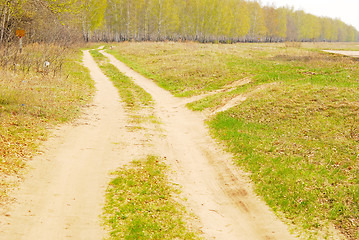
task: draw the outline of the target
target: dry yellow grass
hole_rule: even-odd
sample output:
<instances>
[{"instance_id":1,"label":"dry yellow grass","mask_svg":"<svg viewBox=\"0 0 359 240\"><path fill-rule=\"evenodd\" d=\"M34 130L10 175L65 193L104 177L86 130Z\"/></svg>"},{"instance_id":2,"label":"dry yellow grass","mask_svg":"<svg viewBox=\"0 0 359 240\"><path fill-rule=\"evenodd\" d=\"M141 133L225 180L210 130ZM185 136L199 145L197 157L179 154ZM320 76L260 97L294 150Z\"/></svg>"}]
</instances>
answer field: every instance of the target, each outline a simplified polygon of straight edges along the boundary
<instances>
[{"instance_id":1,"label":"dry yellow grass","mask_svg":"<svg viewBox=\"0 0 359 240\"><path fill-rule=\"evenodd\" d=\"M49 127L58 123L70 120L78 114L81 106L90 100L94 89L92 81L89 76L87 70L76 61L80 60L81 55L79 51L68 49L53 45L42 45L36 44L25 47L23 55L15 57L8 57L17 54L9 52L7 60L2 55L0 73L0 202L6 198L9 187L13 184L10 179L14 180L21 175L28 159L35 154L40 142L46 139ZM43 66L44 59L51 64L47 67Z\"/></svg>"}]
</instances>

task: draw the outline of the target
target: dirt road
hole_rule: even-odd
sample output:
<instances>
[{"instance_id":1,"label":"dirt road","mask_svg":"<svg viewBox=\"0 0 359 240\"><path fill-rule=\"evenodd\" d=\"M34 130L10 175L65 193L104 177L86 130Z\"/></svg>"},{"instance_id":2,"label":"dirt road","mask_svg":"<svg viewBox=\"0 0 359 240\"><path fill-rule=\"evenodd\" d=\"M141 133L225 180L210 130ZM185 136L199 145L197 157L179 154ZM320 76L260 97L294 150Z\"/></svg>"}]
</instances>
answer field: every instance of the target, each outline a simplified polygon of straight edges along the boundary
<instances>
[{"instance_id":1,"label":"dirt road","mask_svg":"<svg viewBox=\"0 0 359 240\"><path fill-rule=\"evenodd\" d=\"M37 157L32 161L31 170L16 197L17 201L8 212L6 217L1 217L0 239L7 240L29 239L34 240L77 239L102 239L104 234L99 223L99 213L101 215L104 190L108 181L108 172L121 164L120 152L116 150L114 143L119 141L125 133L122 127L125 121L122 108L117 91L102 73L90 57L88 52L85 52L85 65L91 69L91 77L96 80L97 93L92 106L85 110L83 117L72 125L64 126L56 130L54 136L45 145L43 155Z\"/></svg>"},{"instance_id":2,"label":"dirt road","mask_svg":"<svg viewBox=\"0 0 359 240\"><path fill-rule=\"evenodd\" d=\"M332 53L337 54L345 55L347 56L359 58L359 51L340 51L328 50L324 50L324 52Z\"/></svg>"},{"instance_id":3,"label":"dirt road","mask_svg":"<svg viewBox=\"0 0 359 240\"><path fill-rule=\"evenodd\" d=\"M173 169L172 179L183 187L183 194L188 200L188 209L198 216L200 227L206 239L243 239L247 240L276 239L294 239L288 232L287 227L273 215L265 204L256 197L252 190L247 175L234 167L231 162L231 155L223 152L220 146L210 138L201 115L192 112L184 107L184 100L175 98L152 82L133 71L107 53L112 63L152 95L156 102L154 111L161 122L162 131L146 128L140 131L130 131L126 129L127 116L120 103L117 92L93 61L90 55L86 51L84 64L91 69L91 75L96 81L97 93L93 105L88 108L85 115L74 125L62 127L56 131L56 136L47 143L45 153L33 161L33 169L17 194L17 202L8 212L8 217L1 217L0 239L27 239L31 240L48 239L102 239L104 233L101 229L98 218L103 200L104 190L108 180L108 172L125 163L148 154L153 154L163 157Z\"/></svg>"}]
</instances>

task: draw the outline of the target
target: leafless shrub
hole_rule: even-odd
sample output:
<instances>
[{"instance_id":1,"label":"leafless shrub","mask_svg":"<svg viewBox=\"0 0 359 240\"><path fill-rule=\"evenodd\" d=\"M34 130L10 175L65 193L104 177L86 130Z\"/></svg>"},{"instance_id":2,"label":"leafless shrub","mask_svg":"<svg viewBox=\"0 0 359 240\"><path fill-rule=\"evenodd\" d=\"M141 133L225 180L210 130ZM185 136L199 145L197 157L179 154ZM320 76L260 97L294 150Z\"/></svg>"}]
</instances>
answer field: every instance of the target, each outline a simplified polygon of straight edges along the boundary
<instances>
[{"instance_id":1,"label":"leafless shrub","mask_svg":"<svg viewBox=\"0 0 359 240\"><path fill-rule=\"evenodd\" d=\"M301 48L302 44L301 42L297 42L291 41L293 42L285 42L285 47L290 48Z\"/></svg>"},{"instance_id":2,"label":"leafless shrub","mask_svg":"<svg viewBox=\"0 0 359 240\"><path fill-rule=\"evenodd\" d=\"M44 44L35 43L27 45L24 49L22 53L20 53L18 47L14 45L9 46L0 49L0 65L2 69L10 70L15 71L20 71L26 73L32 71L38 72L44 75L52 74L55 76L61 74L62 67L64 63L66 47L61 46L54 44Z\"/></svg>"}]
</instances>

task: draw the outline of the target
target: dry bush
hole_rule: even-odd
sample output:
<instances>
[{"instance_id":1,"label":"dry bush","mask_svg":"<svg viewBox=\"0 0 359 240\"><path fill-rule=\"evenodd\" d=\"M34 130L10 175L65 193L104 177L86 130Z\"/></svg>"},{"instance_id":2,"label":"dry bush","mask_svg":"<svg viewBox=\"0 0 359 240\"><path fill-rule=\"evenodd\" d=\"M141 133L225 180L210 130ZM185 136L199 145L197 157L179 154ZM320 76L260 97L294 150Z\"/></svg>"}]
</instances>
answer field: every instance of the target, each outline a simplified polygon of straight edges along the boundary
<instances>
[{"instance_id":1,"label":"dry bush","mask_svg":"<svg viewBox=\"0 0 359 240\"><path fill-rule=\"evenodd\" d=\"M29 45L24 48L22 53L19 52L18 46L12 45L0 49L0 63L1 69L6 70L11 70L15 72L20 72L27 73L34 71L46 75L51 73L53 76L60 75L64 63L65 55L67 48L54 44L47 44L49 45L34 43Z\"/></svg>"},{"instance_id":2,"label":"dry bush","mask_svg":"<svg viewBox=\"0 0 359 240\"><path fill-rule=\"evenodd\" d=\"M300 48L302 47L302 43L300 42L285 42L285 47L290 48Z\"/></svg>"},{"instance_id":3,"label":"dry bush","mask_svg":"<svg viewBox=\"0 0 359 240\"><path fill-rule=\"evenodd\" d=\"M86 69L77 62L80 56L79 52L56 45L32 44L25 47L22 54L17 53L14 49L1 49L5 54L0 56L0 180L0 204L7 198L9 187L21 174L29 158L35 154L41 141L46 139L49 126L73 119L79 112L80 107L87 103L91 97L94 89L93 84ZM51 64L46 68L43 64L46 59Z\"/></svg>"}]
</instances>

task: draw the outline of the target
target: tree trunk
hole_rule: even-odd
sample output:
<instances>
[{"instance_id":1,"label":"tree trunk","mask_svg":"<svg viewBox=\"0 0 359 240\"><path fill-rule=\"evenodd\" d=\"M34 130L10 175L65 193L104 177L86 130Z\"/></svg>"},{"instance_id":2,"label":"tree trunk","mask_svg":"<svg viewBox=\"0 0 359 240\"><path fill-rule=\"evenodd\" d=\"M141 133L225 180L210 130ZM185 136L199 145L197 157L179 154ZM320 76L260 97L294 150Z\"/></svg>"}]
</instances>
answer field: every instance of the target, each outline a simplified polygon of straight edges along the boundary
<instances>
[{"instance_id":1,"label":"tree trunk","mask_svg":"<svg viewBox=\"0 0 359 240\"><path fill-rule=\"evenodd\" d=\"M4 38L5 32L6 16L7 12L7 8L8 7L4 6L3 15L3 20L1 26L0 39L0 43L2 43Z\"/></svg>"}]
</instances>

